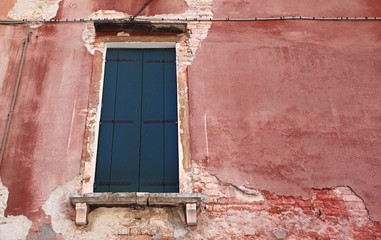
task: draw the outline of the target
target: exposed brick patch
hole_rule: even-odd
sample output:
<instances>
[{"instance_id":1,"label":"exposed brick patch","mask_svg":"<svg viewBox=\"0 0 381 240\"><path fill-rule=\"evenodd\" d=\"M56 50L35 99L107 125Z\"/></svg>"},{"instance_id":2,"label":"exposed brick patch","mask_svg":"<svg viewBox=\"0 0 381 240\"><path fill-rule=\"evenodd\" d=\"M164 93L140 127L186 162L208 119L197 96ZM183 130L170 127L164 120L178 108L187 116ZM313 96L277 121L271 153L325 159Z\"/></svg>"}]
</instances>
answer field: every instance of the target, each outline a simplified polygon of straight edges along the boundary
<instances>
[{"instance_id":1,"label":"exposed brick patch","mask_svg":"<svg viewBox=\"0 0 381 240\"><path fill-rule=\"evenodd\" d=\"M221 236L228 236L232 239L274 239L274 232L281 233L278 237L287 232L285 239L374 239L381 236L381 230L380 223L371 221L364 203L349 187L338 187L330 189L314 189L310 191L308 200L301 197L283 196L265 191L258 191L222 182L215 176L209 174L205 167L193 164L191 177L193 184L192 188L194 192L201 192L207 196L203 207L199 215L199 222L196 230L191 231L194 239L225 239ZM245 197L239 197L239 193Z\"/></svg>"}]
</instances>

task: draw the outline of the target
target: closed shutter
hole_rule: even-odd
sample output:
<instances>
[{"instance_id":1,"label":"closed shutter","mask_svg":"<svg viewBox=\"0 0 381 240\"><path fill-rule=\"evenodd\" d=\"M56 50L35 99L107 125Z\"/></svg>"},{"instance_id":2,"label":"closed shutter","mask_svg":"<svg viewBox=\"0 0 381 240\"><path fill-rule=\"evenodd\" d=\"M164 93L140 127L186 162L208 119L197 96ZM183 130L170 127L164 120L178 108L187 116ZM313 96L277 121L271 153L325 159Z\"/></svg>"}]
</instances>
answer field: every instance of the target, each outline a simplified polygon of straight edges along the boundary
<instances>
[{"instance_id":1,"label":"closed shutter","mask_svg":"<svg viewBox=\"0 0 381 240\"><path fill-rule=\"evenodd\" d=\"M108 49L106 57L106 64L103 94L101 120L98 148L96 173L94 188L94 192L178 192L178 154L177 131L177 99L175 53L174 49Z\"/></svg>"}]
</instances>

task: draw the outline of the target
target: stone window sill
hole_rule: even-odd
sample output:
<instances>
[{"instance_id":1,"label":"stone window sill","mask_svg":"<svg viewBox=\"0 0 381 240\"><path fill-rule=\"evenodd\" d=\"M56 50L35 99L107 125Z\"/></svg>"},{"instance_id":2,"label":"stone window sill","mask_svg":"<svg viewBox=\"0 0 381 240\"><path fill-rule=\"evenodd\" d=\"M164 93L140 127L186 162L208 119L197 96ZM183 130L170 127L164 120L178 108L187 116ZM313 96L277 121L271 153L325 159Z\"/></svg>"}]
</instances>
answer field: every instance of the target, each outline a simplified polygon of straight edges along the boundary
<instances>
[{"instance_id":1,"label":"stone window sill","mask_svg":"<svg viewBox=\"0 0 381 240\"><path fill-rule=\"evenodd\" d=\"M70 200L73 205L75 205L76 211L76 224L81 225L86 225L87 222L89 206L124 206L128 205L137 206L172 206L185 205L186 221L188 225L196 225L197 221L197 208L200 204L202 199L202 195L197 193L155 193L133 192L131 193L104 193L70 194Z\"/></svg>"}]
</instances>

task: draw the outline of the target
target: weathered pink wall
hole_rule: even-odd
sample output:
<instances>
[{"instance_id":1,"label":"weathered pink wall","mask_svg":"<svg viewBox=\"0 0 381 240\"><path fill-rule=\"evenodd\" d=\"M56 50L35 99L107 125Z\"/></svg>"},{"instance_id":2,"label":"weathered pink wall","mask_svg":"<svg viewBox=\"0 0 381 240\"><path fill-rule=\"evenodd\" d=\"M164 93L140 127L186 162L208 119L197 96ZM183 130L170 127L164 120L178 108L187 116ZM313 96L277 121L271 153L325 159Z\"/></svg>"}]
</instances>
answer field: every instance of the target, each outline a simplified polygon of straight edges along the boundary
<instances>
[{"instance_id":1,"label":"weathered pink wall","mask_svg":"<svg viewBox=\"0 0 381 240\"><path fill-rule=\"evenodd\" d=\"M381 87L381 29L378 22L274 21L270 22L234 22L213 23L207 39L202 44L190 69L190 97L192 158L204 164L223 181L269 191L288 196L305 196L311 188L328 188L336 186L350 186L365 201L373 219L381 220ZM368 16L381 15L381 7L378 1L351 1L345 4L338 1L311 2L303 1L214 1L215 17L300 16Z\"/></svg>"},{"instance_id":2,"label":"weathered pink wall","mask_svg":"<svg viewBox=\"0 0 381 240\"><path fill-rule=\"evenodd\" d=\"M13 95L13 91L15 86L22 51L24 39L25 39L24 28L23 26L18 27L9 26L5 27L0 27L0 57L1 61L0 68L0 130L0 136L3 136L8 115ZM2 148L0 139L0 149Z\"/></svg>"},{"instance_id":3,"label":"weathered pink wall","mask_svg":"<svg viewBox=\"0 0 381 240\"><path fill-rule=\"evenodd\" d=\"M90 14L96 11L101 10L113 10L126 13L130 15L133 15L137 13L147 1L145 0L124 1L104 0L95 2L90 0L79 1L77 0L65 0L60 3L60 9L57 14L56 19L73 18L86 18ZM158 14L181 13L187 11L187 5L185 0L163 0L159 1L152 1L148 7L144 11L139 14L141 15L150 16Z\"/></svg>"},{"instance_id":4,"label":"weathered pink wall","mask_svg":"<svg viewBox=\"0 0 381 240\"><path fill-rule=\"evenodd\" d=\"M61 184L70 180L79 174L81 154L91 72L92 57L83 46L81 38L83 26L74 24L71 26L45 25L37 29L33 29L28 47L19 91L7 146L12 146L7 148L1 168L1 175L4 185L8 187L9 193L8 206L6 210L6 215L25 215L32 220L43 221L44 213L40 208L54 188ZM5 81L15 82L15 78L9 78ZM20 43L25 36L19 34Z\"/></svg>"},{"instance_id":5,"label":"weathered pink wall","mask_svg":"<svg viewBox=\"0 0 381 240\"><path fill-rule=\"evenodd\" d=\"M87 117L90 82L92 74L93 56L89 54L82 39L84 24L46 24L38 28L32 29L29 46L26 52L26 57L16 104L6 150L0 172L2 183L10 190L5 215L24 215L33 221L32 231L37 231L43 222L50 222L41 207L55 188L79 175L85 123ZM0 31L2 38L0 36L1 50L2 69L0 85L1 94L0 119L0 135L2 139L5 124L12 96L25 36L23 27L1 26ZM107 9L134 14L147 2L143 0L126 3L111 1L104 1L95 4L90 1L75 1L65 0L60 2L60 7L56 18L86 18L88 14L101 9ZM154 2L141 15L183 12L187 10L187 6L184 0ZM11 0L1 3L0 18L7 18L7 12L15 5Z\"/></svg>"},{"instance_id":6,"label":"weathered pink wall","mask_svg":"<svg viewBox=\"0 0 381 240\"><path fill-rule=\"evenodd\" d=\"M222 233L231 234L229 227L218 233L227 223L238 228L248 222L244 213L254 221L256 226L246 225L247 229L257 231L256 236L272 236L273 228L280 224L289 227L296 222L302 225L309 216L313 216L309 229L295 230L298 237L322 223L314 207L325 206L333 216L328 225L335 222L337 229L345 225L338 221L362 211L362 202L348 194L353 201L345 201L337 196L329 189L311 191L312 188L329 188L342 185L349 186L364 200L374 220L381 220L381 165L381 87L381 33L380 22L275 21L271 22L227 22L213 23L207 38L203 41L189 70L189 87L192 160L206 167L219 181L208 175L193 186L194 190L216 198L206 203L200 218L203 224L191 230L218 237ZM34 222L31 231L37 232L42 223L51 220L40 207L55 188L79 175L93 65L93 56L86 50L82 36L84 25L78 24L47 24L33 30L30 40L7 148L0 172L2 182L10 192L5 215L24 215ZM327 0L322 1L292 0L284 1L214 0L215 18L238 17L301 16L331 17L342 16L381 16L381 6L377 0L351 0L346 2ZM2 136L17 74L24 38L24 27L0 26L0 127L0 136ZM134 14L146 1L94 1L62 0L56 18L85 18L95 10L110 10ZM163 0L153 2L141 15L149 15L184 12L189 8L184 0ZM236 197L237 186L263 190L265 200L254 203ZM0 2L0 18L5 18L16 0ZM374 230L365 224L374 224L380 237L380 223L358 223L369 233L369 239L374 239ZM222 188L230 198L219 197L219 192L213 188ZM191 169L195 180L200 169ZM271 222L271 229L267 229L264 219ZM317 227L313 236L319 236ZM354 203L353 209L345 205ZM299 196L309 198L305 202ZM307 215L299 218L299 212Z\"/></svg>"},{"instance_id":7,"label":"weathered pink wall","mask_svg":"<svg viewBox=\"0 0 381 240\"><path fill-rule=\"evenodd\" d=\"M215 0L213 5L216 18L221 17L221 18L232 17L246 17L297 16L333 17L349 16L356 17L364 16L372 17L379 16L381 11L381 6L379 0L349 0L344 2L339 0L321 0L317 1L301 0L285 0L281 1L275 0L258 0L254 1L250 0L239 0L235 1L227 0Z\"/></svg>"},{"instance_id":8,"label":"weathered pink wall","mask_svg":"<svg viewBox=\"0 0 381 240\"><path fill-rule=\"evenodd\" d=\"M80 19L87 18L88 15L96 11L101 10L113 10L133 15L148 1L144 0L124 1L105 0L99 1L81 0L83 1L71 0L61 0L59 10L57 14L56 19L74 18ZM160 1L153 1L140 15L152 16L153 15L159 14L180 13L185 12L188 8L187 4L185 0L162 0ZM7 19L8 11L13 7L17 0L7 0L0 2L0 19Z\"/></svg>"},{"instance_id":9,"label":"weathered pink wall","mask_svg":"<svg viewBox=\"0 0 381 240\"><path fill-rule=\"evenodd\" d=\"M7 19L7 17L9 10L13 7L16 2L16 0L9 0L5 1L1 1L0 4L0 19Z\"/></svg>"}]
</instances>

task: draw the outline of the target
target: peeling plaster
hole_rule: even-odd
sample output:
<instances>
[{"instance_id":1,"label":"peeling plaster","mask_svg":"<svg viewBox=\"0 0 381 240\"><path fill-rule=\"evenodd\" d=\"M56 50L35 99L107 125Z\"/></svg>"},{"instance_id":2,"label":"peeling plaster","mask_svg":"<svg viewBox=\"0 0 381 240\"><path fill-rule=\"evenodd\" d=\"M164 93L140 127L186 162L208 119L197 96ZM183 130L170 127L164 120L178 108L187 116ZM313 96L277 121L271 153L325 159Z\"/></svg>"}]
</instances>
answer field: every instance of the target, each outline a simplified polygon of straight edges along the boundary
<instances>
[{"instance_id":1,"label":"peeling plaster","mask_svg":"<svg viewBox=\"0 0 381 240\"><path fill-rule=\"evenodd\" d=\"M8 17L12 19L29 19L33 20L40 19L50 19L55 17L59 8L59 3L63 0L48 0L50 1L44 0L18 0L13 7L8 13Z\"/></svg>"},{"instance_id":2,"label":"peeling plaster","mask_svg":"<svg viewBox=\"0 0 381 240\"><path fill-rule=\"evenodd\" d=\"M105 47L105 46L104 42L99 43L95 43L95 38L96 34L94 24L92 23L87 23L85 26L82 36L83 41L85 42L85 46L89 52L90 52L93 56L96 50L97 50L103 53L104 53ZM131 16L125 13L112 10L98 10L88 16L88 19L98 19L98 18L102 19L106 18L113 19L113 18L118 19L127 19Z\"/></svg>"},{"instance_id":3,"label":"peeling plaster","mask_svg":"<svg viewBox=\"0 0 381 240\"><path fill-rule=\"evenodd\" d=\"M7 202L9 193L7 188L2 183L0 177L0 239L13 240L17 240L26 239L27 236L32 225L32 222L26 217L21 215L15 216L11 216L5 217L4 212L7 206Z\"/></svg>"},{"instance_id":4,"label":"peeling plaster","mask_svg":"<svg viewBox=\"0 0 381 240\"><path fill-rule=\"evenodd\" d=\"M189 234L184 222L183 211L179 208L155 208L150 207L142 209L122 208L97 208L89 214L89 227L82 228L88 233L83 237L88 237L85 239L117 239L121 237L137 236L141 235L150 236L151 238L164 237L171 237L175 235L179 238L187 237Z\"/></svg>"},{"instance_id":5,"label":"peeling plaster","mask_svg":"<svg viewBox=\"0 0 381 240\"><path fill-rule=\"evenodd\" d=\"M78 192L80 187L80 177L76 177L76 178L54 189L51 193L46 201L42 207L46 215L51 215L51 222L53 230L57 233L61 233L63 235L64 239L73 237L75 236L76 228L75 222L70 218L70 214L68 214L70 206L69 198L69 194L74 192Z\"/></svg>"},{"instance_id":6,"label":"peeling plaster","mask_svg":"<svg viewBox=\"0 0 381 240\"><path fill-rule=\"evenodd\" d=\"M96 208L89 213L89 224L82 227L75 226L74 216L69 214L67 210L69 202L68 193L79 191L80 182L79 177L55 189L43 206L45 213L51 215L53 230L62 234L63 239L127 239L140 237L144 239L154 238L205 239L226 239L226 236L237 239L260 236L271 240L276 232L278 237L285 237L291 239L299 239L301 233L309 232L325 238L352 239L357 239L352 229L370 229L371 223L363 201L348 187L336 187L331 189L313 190L308 201L313 206L302 209L298 203L293 203L288 206L281 202L274 203L265 198L261 192L244 186L237 186L221 181L217 177L210 174L204 166L192 163L192 173L187 175L194 183L193 187L199 184L205 197L200 210L197 227L186 227L183 207L145 207L141 208L123 207L106 208L102 207ZM321 199L341 200L345 207L340 206L340 202L329 207L323 204ZM326 211L340 208L342 212L333 221ZM323 215L316 214L314 209L321 206ZM278 195L278 200L282 201L283 197ZM275 207L282 210L271 211ZM300 198L293 201L305 201ZM321 191L327 191L324 196ZM1 192L5 191L0 187Z\"/></svg>"},{"instance_id":7,"label":"peeling plaster","mask_svg":"<svg viewBox=\"0 0 381 240\"><path fill-rule=\"evenodd\" d=\"M80 187L80 181L78 177L56 188L50 195L48 199L42 207L46 214L51 216L51 222L53 230L57 233L62 234L63 239L82 239L86 240L109 239L118 239L125 236L147 235L152 237L167 236L167 237L175 235L180 238L185 237L189 235L188 231L185 226L184 211L182 207L157 208L151 207L135 209L122 207L112 208L106 208L100 207L95 209L89 213L89 224L82 227L76 227L74 217L68 212L70 211L69 194L74 192L78 192Z\"/></svg>"},{"instance_id":8,"label":"peeling plaster","mask_svg":"<svg viewBox=\"0 0 381 240\"><path fill-rule=\"evenodd\" d=\"M9 194L8 188L4 186L1 181L1 177L0 180L0 217L4 217L5 210L7 206L7 202Z\"/></svg>"},{"instance_id":9,"label":"peeling plaster","mask_svg":"<svg viewBox=\"0 0 381 240\"><path fill-rule=\"evenodd\" d=\"M199 192L204 194L210 198L208 199L203 199L209 201L215 201L219 198L224 197L224 198L229 197L237 199L241 201L252 202L261 202L265 201L264 195L259 191L255 189L248 188L244 186L236 186L230 183L224 182L220 180L217 176L210 173L208 171L206 168L200 165L193 161L192 166L192 172L187 174L188 179L188 183L193 183L193 185L188 185L187 188L192 192ZM199 191L202 190L202 192Z\"/></svg>"},{"instance_id":10,"label":"peeling plaster","mask_svg":"<svg viewBox=\"0 0 381 240\"><path fill-rule=\"evenodd\" d=\"M279 239L315 239L319 237L329 239L375 239L376 234L372 228L372 221L370 220L363 201L348 187L333 187L335 188L320 190L313 190L309 200L313 204L311 208L307 207L303 208L297 204L273 203L266 201L262 203L238 202L231 201L219 203L226 197L226 193L219 198L218 201L213 200L206 203L205 210L199 215L198 224L198 228L192 232L192 239L226 239L226 235L233 239L244 239L248 238L273 239L275 235ZM311 214L312 209L320 205L322 206L323 215ZM366 234L374 234L372 238L365 235L356 235L356 228L358 232L362 231ZM324 215L326 210L341 211L334 215L330 214ZM339 206L342 202L345 206ZM283 196L278 196L280 200ZM275 207L275 211L270 210ZM210 180L215 181L212 177Z\"/></svg>"},{"instance_id":11,"label":"peeling plaster","mask_svg":"<svg viewBox=\"0 0 381 240\"><path fill-rule=\"evenodd\" d=\"M202 42L207 36L212 23L206 22L189 22L188 24L189 36L186 41L186 44L182 44L177 53L179 59L177 73L184 72L194 59L198 48L199 48ZM139 16L147 19L168 18L172 19L183 18L213 18L213 12L212 10L213 0L200 1L194 0L186 0L189 7L187 11L181 14L162 14L149 17L145 16ZM104 43L95 43L95 29L93 23L87 23L83 32L82 37L85 43L85 46L90 53L94 55L95 51L97 50L103 53L105 48ZM88 18L97 19L97 18L122 19L129 19L130 15L112 10L99 10L89 15Z\"/></svg>"}]
</instances>

